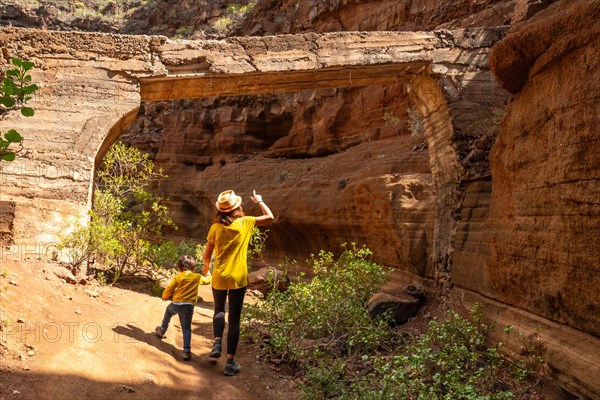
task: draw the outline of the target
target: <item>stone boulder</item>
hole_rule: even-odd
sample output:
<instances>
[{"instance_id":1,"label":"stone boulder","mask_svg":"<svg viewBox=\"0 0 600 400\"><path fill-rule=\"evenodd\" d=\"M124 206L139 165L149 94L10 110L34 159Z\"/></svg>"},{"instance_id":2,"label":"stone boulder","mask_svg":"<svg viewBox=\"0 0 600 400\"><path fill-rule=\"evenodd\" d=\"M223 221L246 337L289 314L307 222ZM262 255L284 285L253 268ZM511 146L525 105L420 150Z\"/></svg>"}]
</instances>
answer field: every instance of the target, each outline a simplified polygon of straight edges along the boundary
<instances>
[{"instance_id":1,"label":"stone boulder","mask_svg":"<svg viewBox=\"0 0 600 400\"><path fill-rule=\"evenodd\" d=\"M264 267L256 271L249 273L249 281L248 290L255 290L261 293L265 296L269 294L275 287L280 291L285 291L288 287L290 283L289 278L285 272L273 267Z\"/></svg>"},{"instance_id":2,"label":"stone boulder","mask_svg":"<svg viewBox=\"0 0 600 400\"><path fill-rule=\"evenodd\" d=\"M424 293L413 285L409 285L404 290L404 292L394 295L382 292L378 292L372 296L367 305L367 309L372 316L377 316L387 312L392 312L395 325L402 325L415 316L420 308L425 303L425 297Z\"/></svg>"},{"instance_id":3,"label":"stone boulder","mask_svg":"<svg viewBox=\"0 0 600 400\"><path fill-rule=\"evenodd\" d=\"M68 283L75 284L79 281L77 279L70 270L65 267L59 266L61 267L55 267L52 271L56 276Z\"/></svg>"}]
</instances>

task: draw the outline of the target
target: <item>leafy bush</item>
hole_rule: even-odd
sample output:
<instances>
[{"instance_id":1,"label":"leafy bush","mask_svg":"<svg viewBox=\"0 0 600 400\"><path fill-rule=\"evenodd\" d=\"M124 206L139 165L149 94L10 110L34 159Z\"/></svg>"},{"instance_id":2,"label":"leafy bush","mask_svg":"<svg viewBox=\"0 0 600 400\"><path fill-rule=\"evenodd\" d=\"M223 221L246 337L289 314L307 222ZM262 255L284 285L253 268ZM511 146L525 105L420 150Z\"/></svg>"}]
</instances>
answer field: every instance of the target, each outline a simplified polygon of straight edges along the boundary
<instances>
[{"instance_id":1,"label":"leafy bush","mask_svg":"<svg viewBox=\"0 0 600 400\"><path fill-rule=\"evenodd\" d=\"M188 26L183 26L178 28L175 33L174 38L185 38L191 36L194 32L194 27L195 26L192 25Z\"/></svg>"},{"instance_id":2,"label":"leafy bush","mask_svg":"<svg viewBox=\"0 0 600 400\"><path fill-rule=\"evenodd\" d=\"M103 161L103 168L98 171L97 189L95 191L94 208L90 213L90 221L88 225L74 223L60 239L58 249L66 249L72 266L77 267L87 260L93 260L103 266L111 276L114 283L127 270L146 273L152 276L152 267L164 266L167 249L156 248L154 244L161 241L164 227L176 228L169 216L163 199L147 190L151 183L164 177L161 172L154 169L154 165L147 155L134 148L127 148L123 143L115 143L108 152Z\"/></svg>"},{"instance_id":3,"label":"leafy bush","mask_svg":"<svg viewBox=\"0 0 600 400\"><path fill-rule=\"evenodd\" d=\"M176 268L177 260L183 255L191 255L197 260L196 271L202 271L202 265L201 263L205 247L205 245L199 244L192 240L187 241L183 241L177 244L171 241L166 242L155 245L149 245L144 253L146 259L152 267L152 270L158 270L162 268Z\"/></svg>"},{"instance_id":4,"label":"leafy bush","mask_svg":"<svg viewBox=\"0 0 600 400\"><path fill-rule=\"evenodd\" d=\"M360 248L353 245L344 247L342 254L336 259L332 253L321 251L318 257L312 256L314 277L310 283L295 283L285 292L271 292L266 298L255 305L249 305L243 323L245 336L253 340L259 340L263 337L268 353L280 357L297 366L319 365L326 358L330 357L334 358L372 351L386 344L393 337L388 322L385 318L373 320L366 309L366 304L372 294L380 288L387 278L388 272L385 268L369 259L371 252L365 247Z\"/></svg>"},{"instance_id":5,"label":"leafy bush","mask_svg":"<svg viewBox=\"0 0 600 400\"><path fill-rule=\"evenodd\" d=\"M367 300L385 281L389 271L369 259L371 252L364 247L358 248L352 243L337 259L330 253L322 251L318 257L312 257L314 277L310 283L295 283L285 292L273 292L253 305L248 305L242 321L243 336L250 341L261 342L269 356L280 358L304 375L302 389L303 397L307 399L328 399L332 398L364 400L423 399L465 399L490 400L530 398L535 382L531 359L542 362L534 356L524 361L509 361L498 351L502 344L490 345L487 335L493 327L483 322L480 305L473 307L469 319L449 310L445 319L431 321L427 332L416 336L391 328L388 315L374 319L366 311ZM537 343L527 347L535 350Z\"/></svg>"},{"instance_id":6,"label":"leafy bush","mask_svg":"<svg viewBox=\"0 0 600 400\"><path fill-rule=\"evenodd\" d=\"M234 26L242 21L248 13L252 10L256 3L255 2L251 2L246 5L236 4L238 3L232 3L228 5L225 12L223 16L222 16L212 23L212 28L219 33L223 34L234 27Z\"/></svg>"},{"instance_id":7,"label":"leafy bush","mask_svg":"<svg viewBox=\"0 0 600 400\"><path fill-rule=\"evenodd\" d=\"M526 380L530 375L530 371L521 363L510 362L501 355L497 346L489 346L486 336L491 327L482 322L480 306L476 305L471 311L471 318L465 318L452 311L448 311L447 319L440 321L434 320L429 323L429 331L419 336L409 336L400 354L367 357L363 359L370 372L360 379L349 381L345 399L471 399L483 400L528 398L531 387Z\"/></svg>"}]
</instances>

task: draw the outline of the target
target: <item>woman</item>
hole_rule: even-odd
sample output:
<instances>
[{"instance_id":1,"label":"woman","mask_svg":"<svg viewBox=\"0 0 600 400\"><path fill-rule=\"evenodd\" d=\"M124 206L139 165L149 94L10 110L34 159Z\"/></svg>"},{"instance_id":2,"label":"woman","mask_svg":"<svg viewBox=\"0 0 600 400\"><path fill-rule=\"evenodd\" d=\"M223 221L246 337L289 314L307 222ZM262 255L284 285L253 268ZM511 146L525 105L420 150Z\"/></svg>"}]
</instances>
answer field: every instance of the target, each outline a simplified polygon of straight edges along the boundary
<instances>
[{"instance_id":1,"label":"woman","mask_svg":"<svg viewBox=\"0 0 600 400\"><path fill-rule=\"evenodd\" d=\"M214 307L213 326L215 341L208 357L219 358L222 352L222 338L225 326L225 304L228 297L229 307L227 343L227 360L224 375L232 376L240 372L241 367L234 359L239 339L241 312L248 282L247 253L248 244L254 227L266 224L274 219L272 212L262 199L262 196L253 191L252 201L260 207L263 215L258 217L245 216L242 206L242 198L236 195L233 190L227 190L220 194L216 203L217 214L208 234L206 249L203 256L204 264L203 274L208 273L211 259L214 251L215 255L212 276L212 288L214 300Z\"/></svg>"}]
</instances>

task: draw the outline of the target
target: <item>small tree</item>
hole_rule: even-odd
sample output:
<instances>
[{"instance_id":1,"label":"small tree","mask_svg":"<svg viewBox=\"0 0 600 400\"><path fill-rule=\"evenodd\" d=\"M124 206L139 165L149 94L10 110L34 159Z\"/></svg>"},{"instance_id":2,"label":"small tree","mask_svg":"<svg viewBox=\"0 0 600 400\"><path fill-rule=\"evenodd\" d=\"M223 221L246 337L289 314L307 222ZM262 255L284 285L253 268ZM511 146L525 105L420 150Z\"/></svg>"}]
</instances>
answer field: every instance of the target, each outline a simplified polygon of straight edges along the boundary
<instances>
[{"instance_id":1,"label":"small tree","mask_svg":"<svg viewBox=\"0 0 600 400\"><path fill-rule=\"evenodd\" d=\"M127 268L138 271L148 264L155 265L148 260L157 252L156 244L162 240L164 227L176 227L169 216L163 199L147 190L152 182L165 177L160 170L156 170L154 164L147 155L134 148L129 148L119 142L112 146L104 158L102 168L98 170L97 188L94 192L94 207L90 214L90 223L86 226L74 225L72 232L61 237L60 248L68 249L72 265L76 267L86 260L94 259L112 273L114 283Z\"/></svg>"},{"instance_id":2,"label":"small tree","mask_svg":"<svg viewBox=\"0 0 600 400\"><path fill-rule=\"evenodd\" d=\"M34 109L25 105L32 97L30 96L38 90L38 85L31 83L33 77L28 73L34 66L33 62L23 61L17 58L12 58L12 64L15 68L6 70L0 86L0 120L4 119L10 111L19 110L24 117L30 117L34 115ZM0 130L0 160L9 161L13 161L17 153L21 150L23 138L15 129L11 129L4 133ZM13 145L18 145L21 147L15 150Z\"/></svg>"}]
</instances>

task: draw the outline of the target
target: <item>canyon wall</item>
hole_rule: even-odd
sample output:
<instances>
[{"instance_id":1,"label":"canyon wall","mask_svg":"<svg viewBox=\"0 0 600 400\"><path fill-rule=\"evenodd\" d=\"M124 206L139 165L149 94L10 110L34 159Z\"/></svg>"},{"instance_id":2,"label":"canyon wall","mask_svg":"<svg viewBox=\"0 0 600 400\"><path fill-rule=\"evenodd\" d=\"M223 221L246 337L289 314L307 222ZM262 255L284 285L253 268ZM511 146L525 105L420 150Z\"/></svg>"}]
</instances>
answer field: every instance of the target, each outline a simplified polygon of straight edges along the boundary
<instances>
[{"instance_id":1,"label":"canyon wall","mask_svg":"<svg viewBox=\"0 0 600 400\"><path fill-rule=\"evenodd\" d=\"M600 121L600 58L600 2L573 1L560 3L538 14L526 23L514 26L505 39L496 44L489 63L502 86L514 93L497 140L490 154L493 179L490 213L486 228L489 253L486 266L482 268L463 263L463 269L476 268L481 283L477 285L479 293L557 323L556 327L541 330L558 332L553 338L564 350L549 349L548 358L550 364L559 358L568 359L572 369L596 382L578 395L600 398L600 366L586 354L572 355L573 347L581 348L600 337L600 264L598 254L600 247L600 133L598 129ZM570 388L580 385L564 370L558 374ZM592 335L575 339L568 327Z\"/></svg>"},{"instance_id":2,"label":"canyon wall","mask_svg":"<svg viewBox=\"0 0 600 400\"><path fill-rule=\"evenodd\" d=\"M340 65L338 60L348 60L347 52L349 44L363 43L364 50L353 49L354 65L398 61L407 65L402 70L414 65L416 70L423 71L437 38L432 35L385 34L369 37L350 35L351 41L342 35L333 35L323 40L317 36L295 38L289 38L282 42L277 38L251 39L234 39L229 42L165 43L165 38L52 32L11 29L0 30L4 64L14 55L36 63L33 79L42 87L31 104L37 110L35 118L25 119L15 115L3 123L21 131L26 138L24 150L14 163L2 163L1 201L13 201L4 208L10 211L16 206L16 211L4 213L11 222L4 224L13 230L11 241L26 244L54 242L67 217L83 213L89 207L93 172L97 157L120 135L123 128L131 123L140 105L141 78L163 78L169 75L169 68L180 72L180 64L196 64L201 57L208 67L198 75L235 73L226 82L238 82L232 88L242 93L248 89L238 86L245 78L239 72L293 70L300 56L311 61L299 64L301 70L321 68L329 63ZM262 92L273 91L268 79L260 85ZM172 93L177 99L190 85L186 82L181 92ZM289 50L297 45L305 47L294 53ZM384 80L395 80L397 76L384 76ZM361 85L358 72L355 84ZM166 86L178 80L168 79ZM201 87L211 87L210 80ZM353 81L344 79L350 88ZM318 82L307 82L316 88ZM221 86L213 89L220 94ZM321 48L323 55L315 54ZM291 57L286 63L280 61ZM316 47L314 41L321 41ZM412 76L408 74L401 81Z\"/></svg>"},{"instance_id":3,"label":"canyon wall","mask_svg":"<svg viewBox=\"0 0 600 400\"><path fill-rule=\"evenodd\" d=\"M303 263L311 253L324 249L338 251L342 243L354 242L367 245L380 261L420 276L433 278L433 272L424 270L432 264L433 220L435 204L435 192L424 136L408 132L407 126L386 124L385 114L406 119L408 105L405 84L358 88L304 90L292 93L144 103L138 118L122 138L124 142L148 151L169 177L160 184L160 194L168 197L174 220L180 228L171 235L205 240L213 214L216 194L230 187L243 197L249 214L260 212L249 199L253 189L262 194L278 219L268 227L267 258L272 263L281 262L286 257Z\"/></svg>"},{"instance_id":4,"label":"canyon wall","mask_svg":"<svg viewBox=\"0 0 600 400\"><path fill-rule=\"evenodd\" d=\"M219 38L231 36L290 34L289 33L357 31L426 31L510 25L528 18L557 0L456 0L451 2L442 0L290 0L239 0L233 3L225 0L166 0L109 2L103 6L101 2L67 2L56 0L41 0L33 2L19 1L0 5L0 26L35 28L70 31L85 31L145 35L152 34L178 38ZM242 10L242 5L255 4L248 12Z\"/></svg>"}]
</instances>

